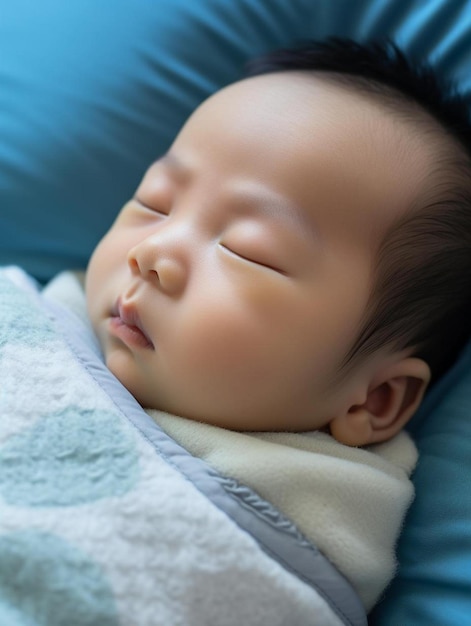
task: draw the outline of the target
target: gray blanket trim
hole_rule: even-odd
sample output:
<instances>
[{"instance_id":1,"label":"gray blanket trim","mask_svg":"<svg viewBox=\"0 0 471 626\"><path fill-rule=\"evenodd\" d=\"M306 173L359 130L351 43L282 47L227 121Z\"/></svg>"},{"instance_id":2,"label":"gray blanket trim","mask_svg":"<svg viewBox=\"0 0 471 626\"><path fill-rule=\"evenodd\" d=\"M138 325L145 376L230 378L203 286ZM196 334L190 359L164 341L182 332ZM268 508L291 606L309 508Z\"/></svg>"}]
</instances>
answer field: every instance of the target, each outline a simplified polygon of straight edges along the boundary
<instances>
[{"instance_id":1,"label":"gray blanket trim","mask_svg":"<svg viewBox=\"0 0 471 626\"><path fill-rule=\"evenodd\" d=\"M191 455L168 435L153 421L125 388L109 371L98 357L100 350L96 339L93 348L83 339L84 324L70 311L51 301L42 300L62 329L62 333L72 352L111 399L120 413L130 421L156 450L163 459L182 474L217 507L224 512L241 528L250 534L267 554L304 582L314 588L324 599L339 618L348 626L367 626L367 620L363 605L349 582L316 547L305 538L291 521L286 518L273 506L249 488L230 478L222 476L204 461Z\"/></svg>"}]
</instances>

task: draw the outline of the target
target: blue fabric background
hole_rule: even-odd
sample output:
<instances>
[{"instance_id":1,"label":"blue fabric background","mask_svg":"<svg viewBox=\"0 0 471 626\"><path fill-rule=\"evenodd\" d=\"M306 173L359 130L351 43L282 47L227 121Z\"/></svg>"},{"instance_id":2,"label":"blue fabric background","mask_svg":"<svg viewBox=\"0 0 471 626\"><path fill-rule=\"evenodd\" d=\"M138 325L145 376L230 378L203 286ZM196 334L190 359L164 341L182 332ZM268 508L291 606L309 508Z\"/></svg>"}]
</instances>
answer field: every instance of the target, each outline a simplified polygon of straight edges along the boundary
<instances>
[{"instance_id":1,"label":"blue fabric background","mask_svg":"<svg viewBox=\"0 0 471 626\"><path fill-rule=\"evenodd\" d=\"M197 104L218 88L240 77L246 61L255 54L304 38L343 35L363 40L383 36L393 37L413 58L430 60L441 75L457 80L461 90L471 98L471 0L144 0L115 0L111 3L86 0L67 2L60 0L18 0L2 3L0 14L0 264L16 263L45 281L63 268L84 267L94 246L133 191L148 164L164 152L181 125ZM422 455L415 477L418 492L399 547L401 565L398 576L371 622L383 626L443 626L469 623L471 612L471 495L469 476L471 469L471 358L469 349L458 366L432 395L412 425Z\"/></svg>"}]
</instances>

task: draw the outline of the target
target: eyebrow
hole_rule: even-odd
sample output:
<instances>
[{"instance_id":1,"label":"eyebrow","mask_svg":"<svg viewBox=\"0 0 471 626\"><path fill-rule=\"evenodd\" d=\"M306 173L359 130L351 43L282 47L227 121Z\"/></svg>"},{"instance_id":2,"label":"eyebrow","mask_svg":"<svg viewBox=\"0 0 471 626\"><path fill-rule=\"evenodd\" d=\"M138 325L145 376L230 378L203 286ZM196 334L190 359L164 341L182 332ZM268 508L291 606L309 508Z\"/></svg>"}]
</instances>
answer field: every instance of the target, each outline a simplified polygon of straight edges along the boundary
<instances>
[{"instance_id":1,"label":"eyebrow","mask_svg":"<svg viewBox=\"0 0 471 626\"><path fill-rule=\"evenodd\" d=\"M289 227L297 231L302 235L310 234L318 240L319 232L314 223L309 217L306 210L282 195L265 188L260 184L248 183L231 190L231 197L242 206L248 206L248 201L255 204L257 211L268 218L283 222ZM188 180L191 176L191 168L184 163L173 153L169 151L162 155L157 162L162 164L170 170L183 182Z\"/></svg>"}]
</instances>

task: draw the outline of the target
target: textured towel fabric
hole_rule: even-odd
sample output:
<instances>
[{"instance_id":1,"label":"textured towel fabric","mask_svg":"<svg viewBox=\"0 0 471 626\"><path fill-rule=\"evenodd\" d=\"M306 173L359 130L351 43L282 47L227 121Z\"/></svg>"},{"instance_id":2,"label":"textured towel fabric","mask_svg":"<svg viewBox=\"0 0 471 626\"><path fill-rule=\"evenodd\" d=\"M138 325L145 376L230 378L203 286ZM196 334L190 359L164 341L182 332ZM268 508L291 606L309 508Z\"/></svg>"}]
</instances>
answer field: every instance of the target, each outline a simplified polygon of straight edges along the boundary
<instances>
[{"instance_id":1,"label":"textured towel fabric","mask_svg":"<svg viewBox=\"0 0 471 626\"><path fill-rule=\"evenodd\" d=\"M257 497L224 492L224 480L202 461L191 456L162 431L109 372L98 357L98 348L89 328L77 316L54 304L20 270L0 270L0 624L37 624L43 626L119 626L168 626L313 625L330 626L365 624L364 615L358 613L350 620L335 601L331 602L277 560L230 515L193 484L190 470L184 475L179 466L195 466L217 499L228 501L231 509L246 515ZM267 505L254 511L252 527L262 524L305 555L317 559L314 547L294 533L291 525Z\"/></svg>"},{"instance_id":2,"label":"textured towel fabric","mask_svg":"<svg viewBox=\"0 0 471 626\"><path fill-rule=\"evenodd\" d=\"M324 433L237 433L149 409L149 414L173 438L192 454L203 459L223 474L234 478L253 489L291 519L309 540L326 554L351 582L369 611L391 579L395 570L395 546L404 516L414 493L409 478L417 459L416 449L409 436L403 432L389 442L364 449L356 449L341 445ZM73 308L82 318L86 319L85 303L81 287L82 275L62 273L44 290L49 296Z\"/></svg>"}]
</instances>

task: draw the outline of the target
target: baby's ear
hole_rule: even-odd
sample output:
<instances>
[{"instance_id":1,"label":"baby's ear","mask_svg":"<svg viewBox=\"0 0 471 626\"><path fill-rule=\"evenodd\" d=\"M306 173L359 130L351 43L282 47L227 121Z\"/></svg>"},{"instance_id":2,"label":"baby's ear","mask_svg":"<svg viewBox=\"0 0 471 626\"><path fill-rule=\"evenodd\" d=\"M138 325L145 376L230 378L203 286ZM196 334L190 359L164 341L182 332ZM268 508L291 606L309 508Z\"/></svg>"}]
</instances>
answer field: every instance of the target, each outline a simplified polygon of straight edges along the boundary
<instances>
[{"instance_id":1,"label":"baby's ear","mask_svg":"<svg viewBox=\"0 0 471 626\"><path fill-rule=\"evenodd\" d=\"M429 366L421 359L413 357L406 357L378 371L370 382L365 395L365 401L361 404L352 405L343 415L339 415L330 422L330 429L332 436L340 442L352 446L363 446L388 440L398 433L405 425L416 411L420 404L430 379L431 374Z\"/></svg>"}]
</instances>

